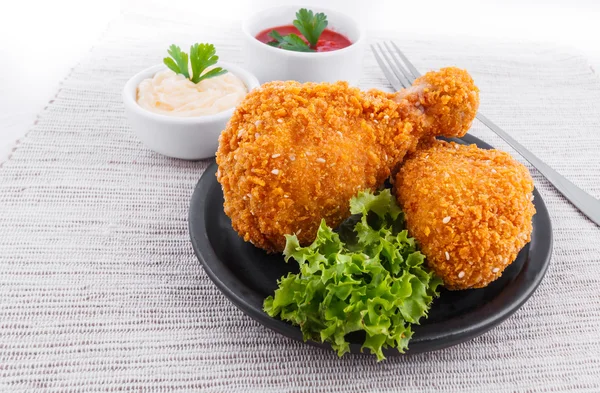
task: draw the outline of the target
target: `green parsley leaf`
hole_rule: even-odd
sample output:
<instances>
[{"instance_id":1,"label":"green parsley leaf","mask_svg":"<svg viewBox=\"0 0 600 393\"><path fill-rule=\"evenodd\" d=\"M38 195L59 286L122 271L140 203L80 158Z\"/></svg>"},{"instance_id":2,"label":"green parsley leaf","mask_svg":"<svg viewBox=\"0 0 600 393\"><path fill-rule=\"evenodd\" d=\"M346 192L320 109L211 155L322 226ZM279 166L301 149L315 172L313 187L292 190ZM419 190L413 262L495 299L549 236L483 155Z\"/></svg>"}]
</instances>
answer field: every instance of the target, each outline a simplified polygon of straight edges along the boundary
<instances>
[{"instance_id":1,"label":"green parsley leaf","mask_svg":"<svg viewBox=\"0 0 600 393\"><path fill-rule=\"evenodd\" d=\"M306 52L313 52L314 50L309 47L304 40L295 34L290 34L283 36L275 30L272 30L268 35L275 40L270 42L269 41L268 45L278 47L284 49L293 51Z\"/></svg>"},{"instance_id":2,"label":"green parsley leaf","mask_svg":"<svg viewBox=\"0 0 600 393\"><path fill-rule=\"evenodd\" d=\"M362 348L376 355L378 360L384 359L383 349L391 347L403 352L407 349L412 333L411 324L418 324L421 318L426 317L433 299L440 295L437 289L442 281L424 267L425 257L417 249L414 239L408 237L408 231L397 228L404 223L403 214L389 190L383 190L377 195L367 192L361 192L350 201L351 211L354 215L342 226L343 230L335 232L322 221L315 240L311 245L302 248L295 235L286 235L285 260L294 259L300 265L300 274L290 273L279 280L274 295L266 298L263 306L266 313L300 326L304 339L330 343L340 357L351 349L345 335L355 331L364 331L366 335ZM347 225L354 225L354 230L350 231Z\"/></svg>"},{"instance_id":3,"label":"green parsley leaf","mask_svg":"<svg viewBox=\"0 0 600 393\"><path fill-rule=\"evenodd\" d=\"M205 79L218 76L226 73L227 71L218 66L203 74L204 71L209 67L217 63L219 58L216 54L216 51L214 45L205 43L201 44L195 43L190 49L190 59L193 73L192 82L197 83Z\"/></svg>"},{"instance_id":4,"label":"green parsley leaf","mask_svg":"<svg viewBox=\"0 0 600 393\"><path fill-rule=\"evenodd\" d=\"M164 64L176 73L181 74L195 83L199 83L200 81L227 73L227 70L220 67L216 67L204 73L207 68L217 63L219 58L216 54L214 45L206 43L199 44L197 43L190 47L189 61L192 69L192 75L190 76L188 68L188 54L184 52L176 45L171 45L168 52L171 57L164 58Z\"/></svg>"},{"instance_id":5,"label":"green parsley leaf","mask_svg":"<svg viewBox=\"0 0 600 393\"><path fill-rule=\"evenodd\" d=\"M323 13L314 14L313 11L302 8L296 14L296 20L293 21L293 24L307 40L312 48L316 48L317 43L320 36L327 26L328 25L327 16Z\"/></svg>"},{"instance_id":6,"label":"green parsley leaf","mask_svg":"<svg viewBox=\"0 0 600 393\"><path fill-rule=\"evenodd\" d=\"M184 75L187 78L189 78L188 63L188 57L187 53L181 51L180 47L175 45L171 45L168 53L171 57L164 58L164 64L176 73Z\"/></svg>"}]
</instances>

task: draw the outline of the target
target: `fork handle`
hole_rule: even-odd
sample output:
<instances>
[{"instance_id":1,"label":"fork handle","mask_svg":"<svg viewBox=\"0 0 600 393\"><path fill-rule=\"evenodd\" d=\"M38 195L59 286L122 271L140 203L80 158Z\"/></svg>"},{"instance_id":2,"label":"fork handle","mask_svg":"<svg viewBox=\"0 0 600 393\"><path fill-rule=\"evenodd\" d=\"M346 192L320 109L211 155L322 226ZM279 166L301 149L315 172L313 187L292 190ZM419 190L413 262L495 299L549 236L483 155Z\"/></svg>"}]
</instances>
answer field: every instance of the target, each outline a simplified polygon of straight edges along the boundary
<instances>
[{"instance_id":1,"label":"fork handle","mask_svg":"<svg viewBox=\"0 0 600 393\"><path fill-rule=\"evenodd\" d=\"M476 117L505 141L530 163L566 198L593 222L600 226L600 201L584 191L550 167L514 139L508 134L483 115L477 112Z\"/></svg>"}]
</instances>

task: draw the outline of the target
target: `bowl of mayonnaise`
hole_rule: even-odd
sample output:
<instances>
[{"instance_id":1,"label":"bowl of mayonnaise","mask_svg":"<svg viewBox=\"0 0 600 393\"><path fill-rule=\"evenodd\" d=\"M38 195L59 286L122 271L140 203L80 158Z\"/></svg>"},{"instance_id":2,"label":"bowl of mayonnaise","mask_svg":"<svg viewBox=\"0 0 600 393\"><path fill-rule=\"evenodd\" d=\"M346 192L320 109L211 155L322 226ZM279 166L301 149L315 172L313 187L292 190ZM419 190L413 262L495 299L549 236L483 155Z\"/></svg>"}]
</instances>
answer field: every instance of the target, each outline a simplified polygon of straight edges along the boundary
<instances>
[{"instance_id":1,"label":"bowl of mayonnaise","mask_svg":"<svg viewBox=\"0 0 600 393\"><path fill-rule=\"evenodd\" d=\"M249 91L259 86L259 82L255 76L240 67L228 63L218 62L215 66L222 67L227 73L195 83L182 75L174 72L164 65L158 65L142 71L131 78L126 84L123 91L123 97L125 112L134 132L147 147L161 154L179 159L196 160L213 157L218 147L218 138L237 106Z\"/></svg>"}]
</instances>

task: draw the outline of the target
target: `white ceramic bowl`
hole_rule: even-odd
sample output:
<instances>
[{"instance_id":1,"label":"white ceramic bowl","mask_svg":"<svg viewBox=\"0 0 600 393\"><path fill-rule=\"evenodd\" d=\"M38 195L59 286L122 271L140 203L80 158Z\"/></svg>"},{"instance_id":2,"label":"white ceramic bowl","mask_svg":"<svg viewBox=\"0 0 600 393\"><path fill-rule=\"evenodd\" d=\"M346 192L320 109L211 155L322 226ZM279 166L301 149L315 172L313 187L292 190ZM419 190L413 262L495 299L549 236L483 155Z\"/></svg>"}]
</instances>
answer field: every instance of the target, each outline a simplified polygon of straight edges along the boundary
<instances>
[{"instance_id":1,"label":"white ceramic bowl","mask_svg":"<svg viewBox=\"0 0 600 393\"><path fill-rule=\"evenodd\" d=\"M126 84L123 91L123 98L126 115L135 133L147 147L161 154L171 157L189 160L195 160L214 157L218 146L218 139L221 132L234 112L234 108L212 115L192 117L177 117L154 113L143 108L136 102L137 88L142 80L153 77L156 73L165 69L165 65L157 65L142 71L131 78ZM219 62L216 66L221 66L241 79L249 91L259 86L258 80L254 75L235 65Z\"/></svg>"},{"instance_id":2,"label":"white ceramic bowl","mask_svg":"<svg viewBox=\"0 0 600 393\"><path fill-rule=\"evenodd\" d=\"M344 79L353 85L357 84L362 72L362 64L366 40L363 28L351 18L341 13L313 6L281 6L264 10L255 14L243 22L242 28L244 37L243 48L247 68L257 76L261 83L273 80L296 80L302 82L333 82ZM266 29L284 25L291 25L295 17L295 13L301 8L306 8L318 12L324 12L327 16L329 24L327 28L344 35L352 42L351 46L342 49L328 52L296 52L273 47L259 41L255 38L258 33Z\"/></svg>"}]
</instances>

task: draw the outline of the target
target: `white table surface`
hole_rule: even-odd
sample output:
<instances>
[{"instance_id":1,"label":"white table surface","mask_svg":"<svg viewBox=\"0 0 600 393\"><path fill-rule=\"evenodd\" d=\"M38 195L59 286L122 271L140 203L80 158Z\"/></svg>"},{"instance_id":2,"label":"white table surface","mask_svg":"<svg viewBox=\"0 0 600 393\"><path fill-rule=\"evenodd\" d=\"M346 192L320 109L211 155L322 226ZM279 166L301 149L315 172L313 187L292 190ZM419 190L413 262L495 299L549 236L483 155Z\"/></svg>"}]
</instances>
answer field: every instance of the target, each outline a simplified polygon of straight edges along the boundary
<instances>
[{"instance_id":1,"label":"white table surface","mask_svg":"<svg viewBox=\"0 0 600 393\"><path fill-rule=\"evenodd\" d=\"M60 83L83 56L90 50L106 28L109 22L123 14L140 13L153 17L160 17L166 13L188 20L192 19L200 23L207 14L213 15L213 19L240 20L255 10L282 3L299 3L291 0L279 1L260 0L249 2L222 0L215 2L148 0L124 0L120 5L118 0L93 0L84 2L69 0L14 2L0 12L0 107L0 163L6 160L18 139L32 127L38 114L52 99L60 88ZM420 2L373 1L307 0L304 4L318 4L324 7L338 9L361 19L368 28L395 30L402 34L454 36L458 39L476 37L482 40L503 40L551 42L582 52L590 61L590 67L600 71L600 46L597 40L600 35L600 2L588 1L559 1L511 0L484 4L474 1L429 1L426 7Z\"/></svg>"}]
</instances>

